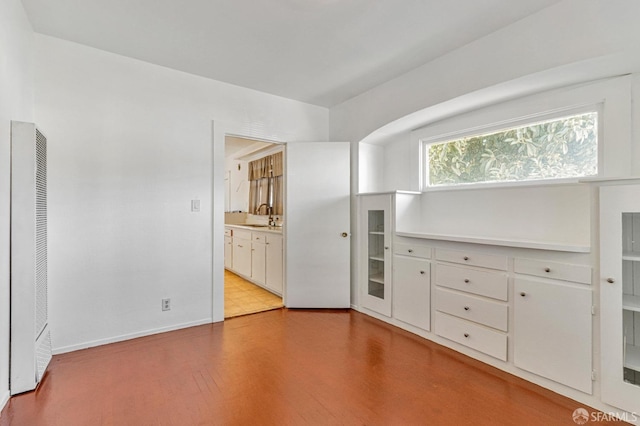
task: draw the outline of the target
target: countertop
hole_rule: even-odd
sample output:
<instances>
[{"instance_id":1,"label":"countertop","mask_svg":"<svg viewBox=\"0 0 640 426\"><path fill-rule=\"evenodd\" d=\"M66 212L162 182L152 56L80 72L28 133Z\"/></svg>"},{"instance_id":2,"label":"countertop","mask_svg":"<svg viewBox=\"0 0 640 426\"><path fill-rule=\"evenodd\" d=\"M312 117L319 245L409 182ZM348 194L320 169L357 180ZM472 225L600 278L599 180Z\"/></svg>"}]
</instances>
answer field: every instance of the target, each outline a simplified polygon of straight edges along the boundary
<instances>
[{"instance_id":1,"label":"countertop","mask_svg":"<svg viewBox=\"0 0 640 426\"><path fill-rule=\"evenodd\" d=\"M225 228L234 228L243 229L260 232L264 232L278 234L282 234L282 226L271 226L261 225L239 224L225 224Z\"/></svg>"}]
</instances>

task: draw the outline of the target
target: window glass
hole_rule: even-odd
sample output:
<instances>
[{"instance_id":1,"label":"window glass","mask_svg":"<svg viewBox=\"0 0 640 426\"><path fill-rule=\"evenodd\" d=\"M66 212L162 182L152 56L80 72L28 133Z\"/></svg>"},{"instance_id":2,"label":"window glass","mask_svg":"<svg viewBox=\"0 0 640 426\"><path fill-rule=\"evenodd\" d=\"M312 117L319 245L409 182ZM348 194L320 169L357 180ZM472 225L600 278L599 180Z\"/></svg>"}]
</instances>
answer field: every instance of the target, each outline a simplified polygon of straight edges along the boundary
<instances>
[{"instance_id":1,"label":"window glass","mask_svg":"<svg viewBox=\"0 0 640 426\"><path fill-rule=\"evenodd\" d=\"M478 135L427 145L427 186L438 186L488 182L507 182L581 177L596 175L598 171L597 112L589 112L581 114L534 123L486 134Z\"/></svg>"}]
</instances>

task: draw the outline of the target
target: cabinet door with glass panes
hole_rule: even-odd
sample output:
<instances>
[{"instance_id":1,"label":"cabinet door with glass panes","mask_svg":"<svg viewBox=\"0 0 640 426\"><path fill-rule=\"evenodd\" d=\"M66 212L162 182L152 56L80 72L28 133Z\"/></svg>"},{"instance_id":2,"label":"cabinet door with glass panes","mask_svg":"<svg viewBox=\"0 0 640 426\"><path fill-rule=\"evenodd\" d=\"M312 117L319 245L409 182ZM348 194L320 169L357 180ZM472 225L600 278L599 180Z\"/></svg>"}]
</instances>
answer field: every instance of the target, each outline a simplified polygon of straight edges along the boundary
<instances>
[{"instance_id":1,"label":"cabinet door with glass panes","mask_svg":"<svg viewBox=\"0 0 640 426\"><path fill-rule=\"evenodd\" d=\"M361 289L361 305L366 308L386 316L391 316L391 278L392 274L391 259L391 212L392 194L383 194L381 195L360 195L360 213Z\"/></svg>"},{"instance_id":2,"label":"cabinet door with glass panes","mask_svg":"<svg viewBox=\"0 0 640 426\"><path fill-rule=\"evenodd\" d=\"M600 258L601 279L600 283L601 305L601 343L602 401L629 412L640 412L640 185L619 185L617 186L603 186L600 190Z\"/></svg>"}]
</instances>

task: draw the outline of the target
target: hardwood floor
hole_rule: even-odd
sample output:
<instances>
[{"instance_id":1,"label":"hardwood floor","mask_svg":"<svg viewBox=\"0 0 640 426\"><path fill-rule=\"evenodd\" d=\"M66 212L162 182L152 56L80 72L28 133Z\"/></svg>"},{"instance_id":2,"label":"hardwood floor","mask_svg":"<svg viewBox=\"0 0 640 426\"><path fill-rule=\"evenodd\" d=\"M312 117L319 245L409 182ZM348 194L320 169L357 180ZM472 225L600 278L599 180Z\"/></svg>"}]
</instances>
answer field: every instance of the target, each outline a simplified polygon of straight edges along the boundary
<instances>
[{"instance_id":1,"label":"hardwood floor","mask_svg":"<svg viewBox=\"0 0 640 426\"><path fill-rule=\"evenodd\" d=\"M0 426L81 425L449 425L574 425L572 413L580 404L354 311L314 311L281 309L232 319L220 323L190 328L55 356L39 390L12 398L0 416Z\"/></svg>"}]
</instances>

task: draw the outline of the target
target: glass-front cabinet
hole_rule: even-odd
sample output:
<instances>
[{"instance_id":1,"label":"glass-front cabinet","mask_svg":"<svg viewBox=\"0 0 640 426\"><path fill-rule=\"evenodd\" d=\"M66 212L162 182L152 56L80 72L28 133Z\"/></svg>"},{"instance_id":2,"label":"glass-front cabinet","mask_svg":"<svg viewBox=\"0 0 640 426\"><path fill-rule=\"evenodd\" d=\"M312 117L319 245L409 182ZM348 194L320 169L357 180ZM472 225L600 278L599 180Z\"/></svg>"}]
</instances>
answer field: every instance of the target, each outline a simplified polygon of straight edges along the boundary
<instances>
[{"instance_id":1,"label":"glass-front cabinet","mask_svg":"<svg viewBox=\"0 0 640 426\"><path fill-rule=\"evenodd\" d=\"M601 186L600 193L600 219L601 307L602 397L603 401L629 412L640 412L640 185Z\"/></svg>"},{"instance_id":2,"label":"glass-front cabinet","mask_svg":"<svg viewBox=\"0 0 640 426\"><path fill-rule=\"evenodd\" d=\"M391 250L390 245L391 241L391 195L383 194L379 195L360 195L360 250L362 259L360 263L362 267L360 272L361 278L361 300L362 306L386 316L391 316Z\"/></svg>"}]
</instances>

